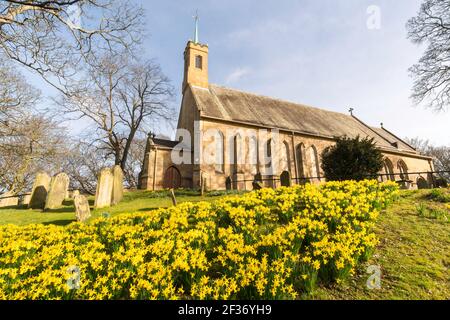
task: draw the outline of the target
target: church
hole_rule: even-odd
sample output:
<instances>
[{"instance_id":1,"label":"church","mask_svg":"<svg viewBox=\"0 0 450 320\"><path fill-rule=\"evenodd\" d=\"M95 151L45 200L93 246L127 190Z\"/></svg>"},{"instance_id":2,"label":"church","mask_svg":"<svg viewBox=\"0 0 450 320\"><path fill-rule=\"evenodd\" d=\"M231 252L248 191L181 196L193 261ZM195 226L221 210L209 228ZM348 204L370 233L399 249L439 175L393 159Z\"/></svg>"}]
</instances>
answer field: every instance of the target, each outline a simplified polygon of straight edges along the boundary
<instances>
[{"instance_id":1,"label":"church","mask_svg":"<svg viewBox=\"0 0 450 320\"><path fill-rule=\"evenodd\" d=\"M303 183L319 183L324 181L320 156L324 149L334 144L337 137L346 136L351 138L359 136L372 138L385 157L385 164L379 180L392 180L401 183L404 188L414 189L427 186L431 183L433 168L432 158L422 155L406 142L384 127L371 127L352 114L343 114L268 97L240 91L209 83L208 74L208 46L195 41L188 41L184 54L184 78L182 88L182 100L175 141L164 140L149 136L145 152L144 164L139 179L140 189L157 190L173 188L192 188L197 189L203 186L206 190L252 190L256 180L266 187L275 187Z\"/></svg>"}]
</instances>

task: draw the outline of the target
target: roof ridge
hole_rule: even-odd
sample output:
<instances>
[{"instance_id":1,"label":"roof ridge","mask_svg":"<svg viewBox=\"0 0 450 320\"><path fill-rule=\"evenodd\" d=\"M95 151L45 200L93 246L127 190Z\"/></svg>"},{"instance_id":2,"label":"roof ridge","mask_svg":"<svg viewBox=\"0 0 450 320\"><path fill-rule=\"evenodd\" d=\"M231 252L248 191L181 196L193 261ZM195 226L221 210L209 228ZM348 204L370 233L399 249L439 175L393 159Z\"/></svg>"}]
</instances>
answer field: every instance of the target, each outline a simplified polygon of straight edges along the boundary
<instances>
[{"instance_id":1,"label":"roof ridge","mask_svg":"<svg viewBox=\"0 0 450 320\"><path fill-rule=\"evenodd\" d=\"M351 118L351 116L346 114L345 113L326 109L300 103L280 98L276 98L265 95L252 92L245 91L240 89L236 89L216 84L210 84L210 86L213 86L228 90L234 91L246 94L264 98L285 103L287 103L303 107L327 112L342 115Z\"/></svg>"},{"instance_id":2,"label":"roof ridge","mask_svg":"<svg viewBox=\"0 0 450 320\"><path fill-rule=\"evenodd\" d=\"M374 128L368 125L360 119L354 115L351 116L364 126L381 138L386 141L393 147L392 142L387 139L375 130L374 129Z\"/></svg>"},{"instance_id":3,"label":"roof ridge","mask_svg":"<svg viewBox=\"0 0 450 320\"><path fill-rule=\"evenodd\" d=\"M414 150L417 151L417 148L416 148L407 142L403 139L399 137L389 130L388 130L383 126L380 128L390 134L401 142L410 147Z\"/></svg>"}]
</instances>

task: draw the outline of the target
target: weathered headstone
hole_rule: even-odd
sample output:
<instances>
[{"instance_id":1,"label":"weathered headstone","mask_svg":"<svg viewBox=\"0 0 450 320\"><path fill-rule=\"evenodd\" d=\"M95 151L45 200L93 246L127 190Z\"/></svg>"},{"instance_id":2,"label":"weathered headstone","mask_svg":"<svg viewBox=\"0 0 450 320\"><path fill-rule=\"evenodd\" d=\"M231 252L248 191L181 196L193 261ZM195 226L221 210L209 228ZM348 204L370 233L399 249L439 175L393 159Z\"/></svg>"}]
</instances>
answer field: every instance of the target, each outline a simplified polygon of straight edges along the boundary
<instances>
[{"instance_id":1,"label":"weathered headstone","mask_svg":"<svg viewBox=\"0 0 450 320\"><path fill-rule=\"evenodd\" d=\"M95 201L95 209L103 208L111 206L112 195L114 183L114 177L111 169L107 168L102 170L99 174L97 184L96 194Z\"/></svg>"},{"instance_id":2,"label":"weathered headstone","mask_svg":"<svg viewBox=\"0 0 450 320\"><path fill-rule=\"evenodd\" d=\"M36 176L31 193L31 198L29 202L28 207L34 209L44 209L47 196L50 187L51 177L47 173L43 172L39 172Z\"/></svg>"},{"instance_id":3,"label":"weathered headstone","mask_svg":"<svg viewBox=\"0 0 450 320\"><path fill-rule=\"evenodd\" d=\"M13 192L7 192L1 195L0 196L0 208L4 208L9 207L18 206L19 202L19 197L16 197Z\"/></svg>"},{"instance_id":4,"label":"weathered headstone","mask_svg":"<svg viewBox=\"0 0 450 320\"><path fill-rule=\"evenodd\" d=\"M257 181L253 181L252 186L253 186L253 190L259 190L263 189L263 186L261 182Z\"/></svg>"},{"instance_id":5,"label":"weathered headstone","mask_svg":"<svg viewBox=\"0 0 450 320\"><path fill-rule=\"evenodd\" d=\"M89 203L86 197L82 195L78 195L74 197L74 203L76 211L76 218L78 222L82 222L83 223L87 221L91 216L90 207L89 208Z\"/></svg>"},{"instance_id":6,"label":"weathered headstone","mask_svg":"<svg viewBox=\"0 0 450 320\"><path fill-rule=\"evenodd\" d=\"M289 187L291 186L291 182L290 173L288 171L284 171L280 176L281 186L285 187Z\"/></svg>"},{"instance_id":7,"label":"weathered headstone","mask_svg":"<svg viewBox=\"0 0 450 320\"><path fill-rule=\"evenodd\" d=\"M56 176L52 178L50 185L50 189L47 195L45 206L45 210L52 210L57 209L61 207L66 197L69 186L70 180L66 173L61 173Z\"/></svg>"},{"instance_id":8,"label":"weathered headstone","mask_svg":"<svg viewBox=\"0 0 450 320\"><path fill-rule=\"evenodd\" d=\"M113 187L111 201L111 205L115 205L121 202L123 198L123 192L124 194L123 187L123 183L124 177L123 172L120 166L116 165L111 169L112 171L114 181L113 182Z\"/></svg>"},{"instance_id":9,"label":"weathered headstone","mask_svg":"<svg viewBox=\"0 0 450 320\"><path fill-rule=\"evenodd\" d=\"M74 190L72 193L72 197L74 200L75 197L80 195L80 194L79 190Z\"/></svg>"},{"instance_id":10,"label":"weathered headstone","mask_svg":"<svg viewBox=\"0 0 450 320\"><path fill-rule=\"evenodd\" d=\"M31 195L24 195L19 203L20 205L27 206L29 205L31 199Z\"/></svg>"},{"instance_id":11,"label":"weathered headstone","mask_svg":"<svg viewBox=\"0 0 450 320\"><path fill-rule=\"evenodd\" d=\"M232 181L231 177L227 177L226 181L225 185L226 183L226 189L227 191L232 190Z\"/></svg>"},{"instance_id":12,"label":"weathered headstone","mask_svg":"<svg viewBox=\"0 0 450 320\"><path fill-rule=\"evenodd\" d=\"M429 189L430 187L427 180L425 178L421 177L420 176L417 180L417 185L418 189Z\"/></svg>"}]
</instances>

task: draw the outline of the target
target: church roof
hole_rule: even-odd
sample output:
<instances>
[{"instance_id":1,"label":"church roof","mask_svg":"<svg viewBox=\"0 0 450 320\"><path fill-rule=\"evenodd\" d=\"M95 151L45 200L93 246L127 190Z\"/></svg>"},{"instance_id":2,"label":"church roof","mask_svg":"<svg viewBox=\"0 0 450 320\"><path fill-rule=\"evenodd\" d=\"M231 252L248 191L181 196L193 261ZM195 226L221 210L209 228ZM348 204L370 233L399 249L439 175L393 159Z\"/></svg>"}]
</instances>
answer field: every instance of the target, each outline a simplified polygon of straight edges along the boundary
<instances>
[{"instance_id":1,"label":"church roof","mask_svg":"<svg viewBox=\"0 0 450 320\"><path fill-rule=\"evenodd\" d=\"M358 136L365 137L373 137L377 145L382 149L400 152L417 153L414 149L392 134L384 129L372 128L353 116L272 98L240 91L210 84L208 89L192 86L193 95L202 117L213 118L226 121L237 122L277 129L297 132L313 136L333 138L343 136L354 137Z\"/></svg>"},{"instance_id":2,"label":"church roof","mask_svg":"<svg viewBox=\"0 0 450 320\"><path fill-rule=\"evenodd\" d=\"M176 147L179 143L180 142L165 139L157 138L152 138L152 141L155 146L161 147L172 148L172 149Z\"/></svg>"}]
</instances>

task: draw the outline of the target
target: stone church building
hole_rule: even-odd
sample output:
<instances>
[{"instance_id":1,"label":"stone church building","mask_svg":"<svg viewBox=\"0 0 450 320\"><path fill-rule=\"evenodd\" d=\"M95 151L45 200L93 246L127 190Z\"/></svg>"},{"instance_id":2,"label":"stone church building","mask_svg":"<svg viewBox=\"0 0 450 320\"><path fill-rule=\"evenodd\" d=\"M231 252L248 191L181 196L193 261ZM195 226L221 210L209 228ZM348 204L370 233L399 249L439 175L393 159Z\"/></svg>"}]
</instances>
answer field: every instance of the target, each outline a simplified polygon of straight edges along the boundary
<instances>
[{"instance_id":1,"label":"stone church building","mask_svg":"<svg viewBox=\"0 0 450 320\"><path fill-rule=\"evenodd\" d=\"M189 41L184 53L184 79L182 89L182 102L179 116L176 142L149 137L146 149L143 169L140 176L140 188L150 190L156 190L168 188L200 188L202 181L208 190L239 189L252 190L252 181L259 180L264 185L270 187L299 183L324 181L321 169L320 155L325 148L334 144L337 137L343 136L354 137L372 137L385 157L385 165L380 180L393 180L403 184L407 188L423 187L430 183L431 175L424 173L433 171L432 159L422 155L396 135L384 128L377 128L369 126L352 114L348 115L227 88L208 82L208 47L195 41ZM279 160L277 166L273 166L268 170L267 159L275 158L275 154ZM203 158L208 152L215 161L203 162ZM185 162L174 161L174 154L184 157ZM208 130L214 130L215 135L204 136ZM252 132L247 137L240 132ZM181 143L185 147L178 149Z\"/></svg>"}]
</instances>

